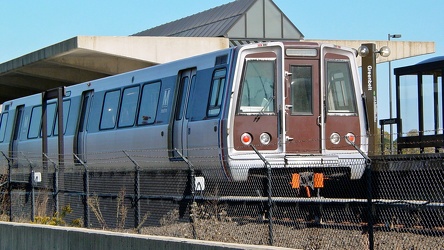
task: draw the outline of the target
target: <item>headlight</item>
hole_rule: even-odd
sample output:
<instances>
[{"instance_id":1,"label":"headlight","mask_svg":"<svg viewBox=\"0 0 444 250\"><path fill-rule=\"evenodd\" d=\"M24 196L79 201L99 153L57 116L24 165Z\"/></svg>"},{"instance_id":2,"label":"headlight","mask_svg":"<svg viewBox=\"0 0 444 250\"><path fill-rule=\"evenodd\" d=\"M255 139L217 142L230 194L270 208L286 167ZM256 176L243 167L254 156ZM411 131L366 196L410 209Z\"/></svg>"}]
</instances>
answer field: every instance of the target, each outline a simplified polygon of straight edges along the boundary
<instances>
[{"instance_id":1,"label":"headlight","mask_svg":"<svg viewBox=\"0 0 444 250\"><path fill-rule=\"evenodd\" d=\"M339 144L340 140L340 135L337 133L332 133L330 136L330 140L332 144Z\"/></svg>"},{"instance_id":2,"label":"headlight","mask_svg":"<svg viewBox=\"0 0 444 250\"><path fill-rule=\"evenodd\" d=\"M263 132L260 136L260 142L264 145L268 145L270 143L271 139L271 138L270 134L264 132L264 134Z\"/></svg>"}]
</instances>

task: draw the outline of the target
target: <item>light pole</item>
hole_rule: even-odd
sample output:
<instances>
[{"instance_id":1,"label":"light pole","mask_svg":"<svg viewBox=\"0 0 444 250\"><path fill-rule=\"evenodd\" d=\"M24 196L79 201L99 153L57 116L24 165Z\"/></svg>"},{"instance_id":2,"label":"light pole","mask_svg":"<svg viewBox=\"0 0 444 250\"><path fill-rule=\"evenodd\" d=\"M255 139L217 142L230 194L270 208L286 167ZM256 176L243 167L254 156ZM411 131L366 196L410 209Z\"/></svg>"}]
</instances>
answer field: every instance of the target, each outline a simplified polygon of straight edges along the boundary
<instances>
[{"instance_id":1,"label":"light pole","mask_svg":"<svg viewBox=\"0 0 444 250\"><path fill-rule=\"evenodd\" d=\"M376 63L376 57L379 55L383 57L388 57L390 54L390 49L386 46L382 46L378 51L375 43L367 43L361 45L358 49L358 53L362 58L362 88L364 93L366 97L365 100L367 109L368 125L368 131L370 135L368 139L368 151L369 155L376 155L377 151L376 143L377 125L377 90Z\"/></svg>"},{"instance_id":2,"label":"light pole","mask_svg":"<svg viewBox=\"0 0 444 250\"><path fill-rule=\"evenodd\" d=\"M391 60L388 61L389 65L389 111L390 119L394 118L393 117L392 104L392 79L391 64ZM393 125L394 124L390 123L390 153L392 156L393 152ZM390 39L393 38L401 38L401 34L388 34L388 41L392 40Z\"/></svg>"}]
</instances>

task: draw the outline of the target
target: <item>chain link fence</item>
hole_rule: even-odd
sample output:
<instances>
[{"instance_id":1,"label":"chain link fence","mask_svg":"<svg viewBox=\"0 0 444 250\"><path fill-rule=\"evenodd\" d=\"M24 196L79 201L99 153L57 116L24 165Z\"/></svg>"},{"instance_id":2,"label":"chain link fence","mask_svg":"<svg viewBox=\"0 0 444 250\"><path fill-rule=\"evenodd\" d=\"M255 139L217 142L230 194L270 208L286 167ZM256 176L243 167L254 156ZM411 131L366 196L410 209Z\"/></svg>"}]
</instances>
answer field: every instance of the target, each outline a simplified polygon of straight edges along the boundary
<instances>
[{"instance_id":1,"label":"chain link fence","mask_svg":"<svg viewBox=\"0 0 444 250\"><path fill-rule=\"evenodd\" d=\"M246 244L258 244L303 249L439 249L444 245L444 181L443 154L402 155L373 157L367 164L367 171L361 179L337 178L343 172L334 168L329 169L322 187L315 186L312 180L305 181L299 188L293 188L296 169L301 179L308 172L316 170L316 165L308 163L298 169L261 165L249 174L248 181L229 182L220 167L210 164L213 160L207 157L193 158L209 164L205 172L194 168L193 162L177 161L165 167L159 167L166 159L153 157L156 152L140 150L96 153L85 164L76 156L64 156L65 162L59 166L56 162L57 156L46 156L42 167L42 156L22 153L15 159L10 159L3 153L0 193L0 215L6 220L77 226L147 234ZM351 167L365 165L364 160L351 160L346 164ZM19 161L22 167L15 167ZM203 174L212 178L202 178Z\"/></svg>"}]
</instances>

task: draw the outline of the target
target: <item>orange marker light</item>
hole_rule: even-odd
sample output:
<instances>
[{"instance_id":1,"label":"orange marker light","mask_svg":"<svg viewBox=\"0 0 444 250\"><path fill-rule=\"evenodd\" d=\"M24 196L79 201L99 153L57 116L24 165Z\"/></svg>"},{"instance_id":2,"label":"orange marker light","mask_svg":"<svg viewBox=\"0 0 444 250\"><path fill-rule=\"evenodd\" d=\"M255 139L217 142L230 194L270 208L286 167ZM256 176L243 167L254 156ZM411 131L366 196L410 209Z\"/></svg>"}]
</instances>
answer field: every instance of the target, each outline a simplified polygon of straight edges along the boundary
<instances>
[{"instance_id":1,"label":"orange marker light","mask_svg":"<svg viewBox=\"0 0 444 250\"><path fill-rule=\"evenodd\" d=\"M243 133L241 136L241 142L245 145L249 145L252 141L252 136L248 133Z\"/></svg>"},{"instance_id":2,"label":"orange marker light","mask_svg":"<svg viewBox=\"0 0 444 250\"><path fill-rule=\"evenodd\" d=\"M352 133L347 133L347 135L345 136L347 140L346 140L348 144L354 143L352 144L354 144L356 139L354 134Z\"/></svg>"}]
</instances>

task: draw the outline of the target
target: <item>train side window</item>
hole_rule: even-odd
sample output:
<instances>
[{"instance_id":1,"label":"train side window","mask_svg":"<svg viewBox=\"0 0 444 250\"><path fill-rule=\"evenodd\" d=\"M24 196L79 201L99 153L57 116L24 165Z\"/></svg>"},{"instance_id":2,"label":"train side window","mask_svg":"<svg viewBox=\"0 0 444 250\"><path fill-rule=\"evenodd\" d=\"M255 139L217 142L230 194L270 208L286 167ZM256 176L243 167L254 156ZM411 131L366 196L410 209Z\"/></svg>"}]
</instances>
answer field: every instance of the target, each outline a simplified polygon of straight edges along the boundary
<instances>
[{"instance_id":1,"label":"train side window","mask_svg":"<svg viewBox=\"0 0 444 250\"><path fill-rule=\"evenodd\" d=\"M185 103L187 100L188 91L188 87L190 83L190 80L188 76L186 76L181 78L181 82L179 86L178 103L180 103L176 111L176 118L175 118L177 121L182 120L183 112L184 107L185 109Z\"/></svg>"},{"instance_id":2,"label":"train side window","mask_svg":"<svg viewBox=\"0 0 444 250\"><path fill-rule=\"evenodd\" d=\"M108 92L105 94L104 103L102 109L101 119L100 124L100 128L101 130L106 129L110 129L114 128L116 124L117 112L119 102L120 94L120 90L115 90L113 91Z\"/></svg>"},{"instance_id":3,"label":"train side window","mask_svg":"<svg viewBox=\"0 0 444 250\"><path fill-rule=\"evenodd\" d=\"M63 133L65 134L68 122L69 113L70 111L70 106L71 102L70 100L67 100L63 101ZM53 133L55 136L58 135L58 114L56 114L55 119L54 131Z\"/></svg>"},{"instance_id":4,"label":"train side window","mask_svg":"<svg viewBox=\"0 0 444 250\"><path fill-rule=\"evenodd\" d=\"M150 83L144 85L142 90L142 94L140 103L139 112L137 123L137 125L153 124L155 120L156 116L160 92L161 82L156 82Z\"/></svg>"},{"instance_id":5,"label":"train side window","mask_svg":"<svg viewBox=\"0 0 444 250\"><path fill-rule=\"evenodd\" d=\"M18 121L16 121L17 124L15 125L17 130L16 136L15 134L14 136L14 140L23 140L27 138L28 128L29 128L31 112L27 110L28 109L23 106L20 106L18 109Z\"/></svg>"},{"instance_id":6,"label":"train side window","mask_svg":"<svg viewBox=\"0 0 444 250\"><path fill-rule=\"evenodd\" d=\"M247 59L243 74L243 77L240 89L241 89L239 111L241 113L275 113L275 93L274 95L276 71L275 69L276 59L263 59Z\"/></svg>"},{"instance_id":7,"label":"train side window","mask_svg":"<svg viewBox=\"0 0 444 250\"><path fill-rule=\"evenodd\" d=\"M220 112L222 103L223 96L225 85L226 73L226 69L219 69L217 70L216 70L213 76L210 94L209 104L207 114L209 117L214 116L218 116Z\"/></svg>"},{"instance_id":8,"label":"train side window","mask_svg":"<svg viewBox=\"0 0 444 250\"><path fill-rule=\"evenodd\" d=\"M132 87L124 89L122 99L119 115L118 127L129 127L134 125L136 114L138 100L139 94L139 86L134 86L136 87Z\"/></svg>"},{"instance_id":9,"label":"train side window","mask_svg":"<svg viewBox=\"0 0 444 250\"><path fill-rule=\"evenodd\" d=\"M36 106L32 108L31 116L30 120L30 124L28 130L28 134L27 138L29 139L33 139L38 137L39 135L41 122L42 108L41 106Z\"/></svg>"},{"instance_id":10,"label":"train side window","mask_svg":"<svg viewBox=\"0 0 444 250\"><path fill-rule=\"evenodd\" d=\"M313 115L312 92L313 85L312 78L312 66L291 66L292 79L291 84L291 97L292 111L292 115Z\"/></svg>"},{"instance_id":11,"label":"train side window","mask_svg":"<svg viewBox=\"0 0 444 250\"><path fill-rule=\"evenodd\" d=\"M4 112L1 116L0 127L0 142L3 142L5 137L6 129L7 124L8 120L9 113L8 112Z\"/></svg>"},{"instance_id":12,"label":"train side window","mask_svg":"<svg viewBox=\"0 0 444 250\"><path fill-rule=\"evenodd\" d=\"M54 124L54 120L56 112L56 103L52 103L47 105L47 135L48 137L52 135L52 129Z\"/></svg>"},{"instance_id":13,"label":"train side window","mask_svg":"<svg viewBox=\"0 0 444 250\"><path fill-rule=\"evenodd\" d=\"M193 119L193 116L194 108L196 104L196 102L200 102L202 100L196 100L196 75L193 75L192 77L189 94L188 101L188 103L186 113L186 119ZM200 105L201 103L197 104Z\"/></svg>"},{"instance_id":14,"label":"train side window","mask_svg":"<svg viewBox=\"0 0 444 250\"><path fill-rule=\"evenodd\" d=\"M328 79L327 94L327 108L328 112L333 113L356 113L356 103L355 99L353 82L351 76L349 64L346 60L345 62L339 61L328 61L327 64L327 75Z\"/></svg>"}]
</instances>

